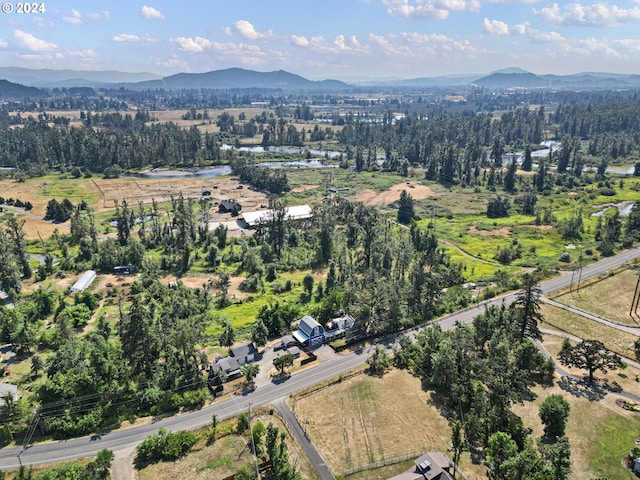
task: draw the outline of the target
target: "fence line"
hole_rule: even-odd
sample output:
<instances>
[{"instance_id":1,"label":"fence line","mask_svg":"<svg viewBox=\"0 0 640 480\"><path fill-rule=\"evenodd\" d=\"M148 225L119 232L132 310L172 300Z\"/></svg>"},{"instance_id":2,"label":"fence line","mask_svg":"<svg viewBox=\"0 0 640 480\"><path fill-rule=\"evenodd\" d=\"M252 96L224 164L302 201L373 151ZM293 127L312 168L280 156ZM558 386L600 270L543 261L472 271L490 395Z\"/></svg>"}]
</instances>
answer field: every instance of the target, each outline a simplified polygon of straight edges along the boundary
<instances>
[{"instance_id":1,"label":"fence line","mask_svg":"<svg viewBox=\"0 0 640 480\"><path fill-rule=\"evenodd\" d=\"M299 400L313 394L351 378L365 373L365 369L356 371L341 375L331 380L325 384L323 384L311 390L301 394L295 395L295 401Z\"/></svg>"},{"instance_id":2,"label":"fence line","mask_svg":"<svg viewBox=\"0 0 640 480\"><path fill-rule=\"evenodd\" d=\"M370 470L402 462L407 460L414 459L418 457L425 452L414 452L408 454L388 459L384 459L377 462L359 466L349 469L345 470L345 477L352 474L368 470Z\"/></svg>"},{"instance_id":3,"label":"fence line","mask_svg":"<svg viewBox=\"0 0 640 480\"><path fill-rule=\"evenodd\" d=\"M353 474L395 464L420 457L425 452L423 451L406 454L401 456L381 460L377 462L359 466L345 470L344 476L346 477ZM456 473L464 480L469 480L467 476L453 463L453 467Z\"/></svg>"}]
</instances>

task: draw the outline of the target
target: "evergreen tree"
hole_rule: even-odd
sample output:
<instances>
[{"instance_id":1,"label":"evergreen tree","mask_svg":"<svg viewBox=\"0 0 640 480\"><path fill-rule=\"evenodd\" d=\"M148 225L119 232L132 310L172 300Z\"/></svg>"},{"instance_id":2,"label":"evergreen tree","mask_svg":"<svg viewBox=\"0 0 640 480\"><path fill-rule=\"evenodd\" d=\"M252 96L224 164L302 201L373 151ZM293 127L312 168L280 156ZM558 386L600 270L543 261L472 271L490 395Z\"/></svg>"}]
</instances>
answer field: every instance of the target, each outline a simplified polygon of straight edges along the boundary
<instances>
[{"instance_id":1,"label":"evergreen tree","mask_svg":"<svg viewBox=\"0 0 640 480\"><path fill-rule=\"evenodd\" d=\"M397 222L404 224L409 224L415 216L414 207L414 199L406 190L402 190L400 196L397 217Z\"/></svg>"}]
</instances>

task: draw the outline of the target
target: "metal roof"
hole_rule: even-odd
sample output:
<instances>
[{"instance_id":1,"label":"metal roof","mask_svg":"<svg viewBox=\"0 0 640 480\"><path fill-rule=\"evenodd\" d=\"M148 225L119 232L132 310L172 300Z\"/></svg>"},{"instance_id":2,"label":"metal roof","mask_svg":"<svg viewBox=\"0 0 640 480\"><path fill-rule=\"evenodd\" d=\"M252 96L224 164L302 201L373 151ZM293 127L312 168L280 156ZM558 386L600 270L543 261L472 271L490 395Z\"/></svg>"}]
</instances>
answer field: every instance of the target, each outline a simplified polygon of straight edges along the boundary
<instances>
[{"instance_id":1,"label":"metal roof","mask_svg":"<svg viewBox=\"0 0 640 480\"><path fill-rule=\"evenodd\" d=\"M313 214L310 205L301 205L299 206L285 207L285 218L288 220L296 220L312 218ZM252 227L261 222L267 221L273 214L273 210L262 210L251 212L243 212L242 216L247 224Z\"/></svg>"}]
</instances>

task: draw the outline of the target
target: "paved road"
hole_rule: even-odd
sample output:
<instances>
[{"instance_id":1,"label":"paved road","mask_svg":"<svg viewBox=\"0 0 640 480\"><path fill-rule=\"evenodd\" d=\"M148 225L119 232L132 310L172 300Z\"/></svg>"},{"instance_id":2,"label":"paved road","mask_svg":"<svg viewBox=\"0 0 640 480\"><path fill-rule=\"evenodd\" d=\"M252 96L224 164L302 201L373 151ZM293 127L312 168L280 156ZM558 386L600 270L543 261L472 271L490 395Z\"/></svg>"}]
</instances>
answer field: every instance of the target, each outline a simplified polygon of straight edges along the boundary
<instances>
[{"instance_id":1,"label":"paved road","mask_svg":"<svg viewBox=\"0 0 640 480\"><path fill-rule=\"evenodd\" d=\"M246 395L225 400L200 410L167 418L145 426L134 427L105 434L99 440L88 436L60 442L34 445L27 449L22 456L22 464L47 464L78 458L93 456L101 449L107 448L117 452L129 450L149 435L158 431L160 427L173 431L198 428L207 425L210 421L213 412L221 419L228 418L248 410L248 403L257 406L269 404L285 396L346 372L364 364L369 354L362 351L327 360L316 367L300 372L284 382L267 384ZM437 320L445 331L456 327L456 323L469 323L481 310L483 304L498 305L503 302L509 303L515 299L517 293L510 293ZM582 269L582 280L602 274L640 256L640 247L636 247ZM540 286L544 294L569 286L571 282L571 273L565 273L556 278L542 282ZM19 466L18 457L19 448L0 449L0 469L15 468Z\"/></svg>"},{"instance_id":2,"label":"paved road","mask_svg":"<svg viewBox=\"0 0 640 480\"><path fill-rule=\"evenodd\" d=\"M280 399L273 403L275 407L279 412L291 430L294 436L311 463L320 480L335 480L335 478L329 469L326 463L318 451L313 445L306 433L301 427L293 411L289 408L284 399Z\"/></svg>"}]
</instances>

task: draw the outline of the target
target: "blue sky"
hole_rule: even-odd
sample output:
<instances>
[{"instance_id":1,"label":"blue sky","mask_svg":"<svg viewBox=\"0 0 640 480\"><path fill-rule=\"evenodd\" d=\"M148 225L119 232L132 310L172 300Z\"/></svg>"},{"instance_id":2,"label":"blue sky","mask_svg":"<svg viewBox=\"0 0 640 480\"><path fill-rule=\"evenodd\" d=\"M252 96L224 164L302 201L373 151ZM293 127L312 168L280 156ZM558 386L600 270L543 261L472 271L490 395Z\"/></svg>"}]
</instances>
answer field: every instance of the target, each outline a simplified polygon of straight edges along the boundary
<instances>
[{"instance_id":1,"label":"blue sky","mask_svg":"<svg viewBox=\"0 0 640 480\"><path fill-rule=\"evenodd\" d=\"M588 71L602 71L640 74L640 0L609 2L600 1L494 0L194 0L181 1L147 0L141 2L127 0L49 0L43 2L45 13L17 14L17 2L8 2L14 9L9 13L0 13L0 65L39 68L106 70L155 73L165 75L181 72L202 72L231 67L239 67L263 71L282 69L313 79L408 78L449 74L480 73L515 66L537 73L567 74Z\"/></svg>"}]
</instances>

